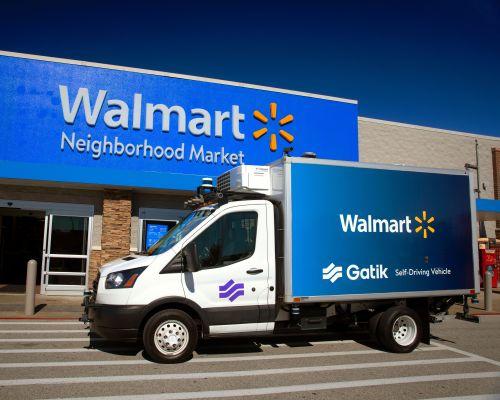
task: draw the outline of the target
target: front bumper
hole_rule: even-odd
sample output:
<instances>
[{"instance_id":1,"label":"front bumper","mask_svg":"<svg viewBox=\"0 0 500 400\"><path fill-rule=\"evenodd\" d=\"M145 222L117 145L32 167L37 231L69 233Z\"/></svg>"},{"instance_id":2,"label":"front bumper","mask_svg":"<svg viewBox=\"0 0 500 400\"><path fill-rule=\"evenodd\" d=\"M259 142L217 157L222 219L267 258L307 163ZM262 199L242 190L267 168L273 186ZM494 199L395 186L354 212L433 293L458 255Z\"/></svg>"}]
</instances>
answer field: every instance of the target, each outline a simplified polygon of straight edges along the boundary
<instances>
[{"instance_id":1,"label":"front bumper","mask_svg":"<svg viewBox=\"0 0 500 400\"><path fill-rule=\"evenodd\" d=\"M81 321L90 323L90 328L91 332L96 333L105 339L117 341L135 341L139 338L140 328L144 314L144 306L140 305L112 305L95 303L92 293L84 295L84 313L81 318Z\"/></svg>"}]
</instances>

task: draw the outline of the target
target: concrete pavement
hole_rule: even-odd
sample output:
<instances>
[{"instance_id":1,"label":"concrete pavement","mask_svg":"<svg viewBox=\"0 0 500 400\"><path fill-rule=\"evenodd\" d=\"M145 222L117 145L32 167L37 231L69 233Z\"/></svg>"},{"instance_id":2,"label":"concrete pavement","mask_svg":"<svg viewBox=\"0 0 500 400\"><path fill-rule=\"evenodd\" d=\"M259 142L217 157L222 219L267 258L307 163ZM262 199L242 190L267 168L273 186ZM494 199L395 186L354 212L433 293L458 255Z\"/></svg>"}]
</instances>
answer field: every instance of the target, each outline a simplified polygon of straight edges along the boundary
<instances>
[{"instance_id":1,"label":"concrete pavement","mask_svg":"<svg viewBox=\"0 0 500 400\"><path fill-rule=\"evenodd\" d=\"M393 354L381 351L361 334L350 336L341 341L339 336L318 339L313 337L282 340L228 340L208 341L201 344L192 360L183 364L161 365L150 362L138 348L115 343L95 342L99 349L89 349L88 331L83 324L73 321L48 321L0 320L0 390L2 399L22 399L85 398L142 400L147 399L226 398L252 397L279 399L381 399L402 397L408 399L424 399L463 396L493 395L500 399L500 317L491 317L480 324L454 320L432 326L433 342L430 346L422 345L412 354Z\"/></svg>"}]
</instances>

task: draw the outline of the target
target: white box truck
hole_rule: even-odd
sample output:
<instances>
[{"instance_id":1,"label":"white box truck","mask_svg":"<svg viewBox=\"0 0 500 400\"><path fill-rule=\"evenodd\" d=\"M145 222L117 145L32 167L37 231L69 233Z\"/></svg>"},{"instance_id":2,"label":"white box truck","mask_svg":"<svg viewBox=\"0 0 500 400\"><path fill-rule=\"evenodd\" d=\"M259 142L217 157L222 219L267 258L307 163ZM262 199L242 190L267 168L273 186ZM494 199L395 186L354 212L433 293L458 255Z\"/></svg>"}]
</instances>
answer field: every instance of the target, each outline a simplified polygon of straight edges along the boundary
<instances>
[{"instance_id":1,"label":"white box truck","mask_svg":"<svg viewBox=\"0 0 500 400\"><path fill-rule=\"evenodd\" d=\"M150 357L159 362L179 362L189 358L201 337L293 334L331 331L339 327L365 327L382 346L392 352L411 352L421 341L429 342L429 319L445 314L452 304L479 290L475 232L475 203L470 178L467 172L289 157L285 157L268 166L239 166L219 177L217 189L203 184L188 204L195 209L144 254L135 254L102 266L92 291L86 294L84 321L89 321L93 332L113 340L140 340Z\"/></svg>"}]
</instances>

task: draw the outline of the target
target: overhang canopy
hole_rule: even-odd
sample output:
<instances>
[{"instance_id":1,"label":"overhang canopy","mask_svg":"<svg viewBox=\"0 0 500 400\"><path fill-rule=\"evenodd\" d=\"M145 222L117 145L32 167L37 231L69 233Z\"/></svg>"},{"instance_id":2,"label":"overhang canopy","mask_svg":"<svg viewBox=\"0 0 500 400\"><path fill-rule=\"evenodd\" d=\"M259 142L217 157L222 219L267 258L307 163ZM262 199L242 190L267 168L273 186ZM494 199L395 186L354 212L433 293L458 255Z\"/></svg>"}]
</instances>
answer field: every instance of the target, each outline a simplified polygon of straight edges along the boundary
<instances>
[{"instance_id":1,"label":"overhang canopy","mask_svg":"<svg viewBox=\"0 0 500 400\"><path fill-rule=\"evenodd\" d=\"M477 215L479 220L486 221L493 221L500 220L500 200L486 199L477 199L476 202Z\"/></svg>"}]
</instances>

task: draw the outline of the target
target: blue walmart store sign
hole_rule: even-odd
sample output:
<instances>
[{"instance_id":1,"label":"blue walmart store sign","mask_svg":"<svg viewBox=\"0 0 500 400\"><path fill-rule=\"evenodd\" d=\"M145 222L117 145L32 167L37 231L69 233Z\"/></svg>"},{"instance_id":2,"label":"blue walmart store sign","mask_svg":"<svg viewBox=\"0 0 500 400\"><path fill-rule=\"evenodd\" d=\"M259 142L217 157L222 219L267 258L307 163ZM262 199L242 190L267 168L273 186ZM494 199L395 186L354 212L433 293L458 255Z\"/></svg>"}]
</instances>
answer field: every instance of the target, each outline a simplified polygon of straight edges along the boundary
<instances>
[{"instance_id":1,"label":"blue walmart store sign","mask_svg":"<svg viewBox=\"0 0 500 400\"><path fill-rule=\"evenodd\" d=\"M299 155L306 151L314 151L322 158L357 161L358 157L357 126L357 103L352 101L226 82L113 67L0 52L0 133L2 140L0 151L0 178L8 178L125 186L191 190L198 185L201 176L215 176L238 164L265 164L280 158L284 147L294 147L293 154Z\"/></svg>"}]
</instances>

